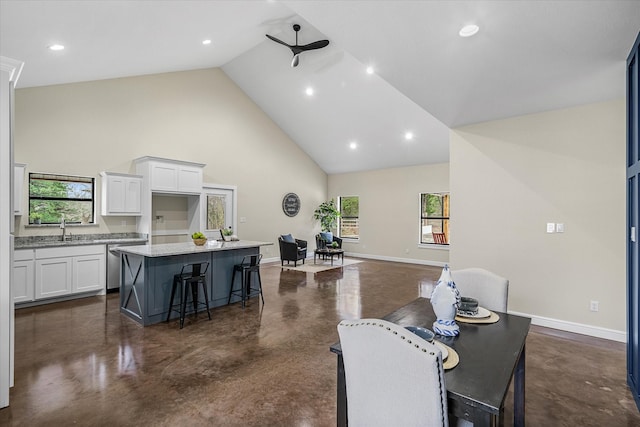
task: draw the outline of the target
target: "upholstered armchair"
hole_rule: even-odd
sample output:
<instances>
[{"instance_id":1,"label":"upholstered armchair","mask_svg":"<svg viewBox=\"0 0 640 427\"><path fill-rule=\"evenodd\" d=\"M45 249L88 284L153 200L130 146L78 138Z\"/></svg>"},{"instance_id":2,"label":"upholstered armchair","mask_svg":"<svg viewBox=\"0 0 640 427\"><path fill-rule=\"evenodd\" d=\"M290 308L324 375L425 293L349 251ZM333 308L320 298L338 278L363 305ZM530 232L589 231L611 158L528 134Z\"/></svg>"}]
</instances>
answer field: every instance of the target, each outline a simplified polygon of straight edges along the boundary
<instances>
[{"instance_id":1,"label":"upholstered armchair","mask_svg":"<svg viewBox=\"0 0 640 427\"><path fill-rule=\"evenodd\" d=\"M342 247L342 238L332 235L332 239L330 242L320 234L315 235L316 244L316 248L319 249L323 249L330 245L330 243L335 242L338 244L337 248L341 249Z\"/></svg>"},{"instance_id":2,"label":"upholstered armchair","mask_svg":"<svg viewBox=\"0 0 640 427\"><path fill-rule=\"evenodd\" d=\"M293 238L291 234L279 236L279 244L281 260L281 265L283 266L285 260L289 264L290 260L294 262L294 266L297 266L297 262L302 260L303 265L307 254L307 241Z\"/></svg>"}]
</instances>

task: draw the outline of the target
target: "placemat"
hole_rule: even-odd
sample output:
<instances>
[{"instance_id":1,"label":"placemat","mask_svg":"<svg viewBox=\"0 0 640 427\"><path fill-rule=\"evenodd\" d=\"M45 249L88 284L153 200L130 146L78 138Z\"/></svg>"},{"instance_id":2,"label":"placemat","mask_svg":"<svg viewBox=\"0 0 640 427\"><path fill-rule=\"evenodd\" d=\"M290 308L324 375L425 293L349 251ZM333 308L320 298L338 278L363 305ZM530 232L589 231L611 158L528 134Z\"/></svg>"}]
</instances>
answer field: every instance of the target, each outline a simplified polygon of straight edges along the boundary
<instances>
[{"instance_id":1,"label":"placemat","mask_svg":"<svg viewBox=\"0 0 640 427\"><path fill-rule=\"evenodd\" d=\"M457 316L454 318L458 322L464 323L481 324L488 324L495 323L499 321L499 315L491 311L490 317L482 318L473 318Z\"/></svg>"},{"instance_id":2,"label":"placemat","mask_svg":"<svg viewBox=\"0 0 640 427\"><path fill-rule=\"evenodd\" d=\"M459 361L459 356L456 351L452 348L436 340L433 342L437 345L444 347L448 351L448 355L447 359L443 363L443 368L446 370L451 369L458 365Z\"/></svg>"}]
</instances>

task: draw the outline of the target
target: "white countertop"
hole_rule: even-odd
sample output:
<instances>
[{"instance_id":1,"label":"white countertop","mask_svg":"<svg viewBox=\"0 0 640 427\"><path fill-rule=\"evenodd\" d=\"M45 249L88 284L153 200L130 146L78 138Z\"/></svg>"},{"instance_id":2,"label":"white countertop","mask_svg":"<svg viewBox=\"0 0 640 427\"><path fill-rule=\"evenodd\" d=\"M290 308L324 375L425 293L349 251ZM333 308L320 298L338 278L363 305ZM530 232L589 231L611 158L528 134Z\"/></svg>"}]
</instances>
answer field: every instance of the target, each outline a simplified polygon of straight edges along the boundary
<instances>
[{"instance_id":1,"label":"white countertop","mask_svg":"<svg viewBox=\"0 0 640 427\"><path fill-rule=\"evenodd\" d=\"M221 242L213 240L208 240L206 244L202 246L197 246L192 242L146 245L124 246L116 248L116 250L126 253L149 257L160 257L178 255L192 254L206 252L221 251L256 247L263 246L273 245L273 242L268 242L248 241L244 240L228 242Z\"/></svg>"}]
</instances>

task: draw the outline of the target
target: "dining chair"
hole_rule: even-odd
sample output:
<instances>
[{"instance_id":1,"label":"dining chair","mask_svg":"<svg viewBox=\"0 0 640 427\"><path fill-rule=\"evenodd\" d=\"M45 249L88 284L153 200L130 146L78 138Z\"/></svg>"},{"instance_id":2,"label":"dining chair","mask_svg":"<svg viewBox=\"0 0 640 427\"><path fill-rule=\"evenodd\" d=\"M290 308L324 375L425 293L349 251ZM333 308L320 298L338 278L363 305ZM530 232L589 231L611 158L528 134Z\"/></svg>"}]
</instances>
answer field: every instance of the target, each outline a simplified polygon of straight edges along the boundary
<instances>
[{"instance_id":1,"label":"dining chair","mask_svg":"<svg viewBox=\"0 0 640 427\"><path fill-rule=\"evenodd\" d=\"M441 426L448 427L447 394L445 383L441 351L438 347L396 324L378 319L361 319L357 320L344 320L337 325L344 364L347 401L347 417L350 426Z\"/></svg>"},{"instance_id":2,"label":"dining chair","mask_svg":"<svg viewBox=\"0 0 640 427\"><path fill-rule=\"evenodd\" d=\"M468 269L452 270L451 274L455 284L462 296L471 297L477 299L479 306L483 307L487 309L506 313L508 308L508 294L509 280L487 270L480 268L466 268Z\"/></svg>"}]
</instances>

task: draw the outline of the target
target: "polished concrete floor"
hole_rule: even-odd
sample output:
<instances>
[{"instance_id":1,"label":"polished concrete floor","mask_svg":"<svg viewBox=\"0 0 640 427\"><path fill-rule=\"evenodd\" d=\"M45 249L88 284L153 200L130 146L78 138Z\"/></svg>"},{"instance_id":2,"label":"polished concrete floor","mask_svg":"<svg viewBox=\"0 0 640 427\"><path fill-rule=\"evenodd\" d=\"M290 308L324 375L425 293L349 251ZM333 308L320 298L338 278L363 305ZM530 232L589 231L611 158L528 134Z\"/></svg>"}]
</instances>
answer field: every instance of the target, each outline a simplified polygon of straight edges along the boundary
<instances>
[{"instance_id":1,"label":"polished concrete floor","mask_svg":"<svg viewBox=\"0 0 640 427\"><path fill-rule=\"evenodd\" d=\"M17 310L16 318L15 385L11 392L11 407L0 410L0 426L141 426L226 426L333 426L336 419L336 357L327 348L338 339L336 325L343 318L380 317L428 291L440 274L439 268L367 260L358 264L314 274L281 269L279 264L263 265L262 274L266 303L263 307L253 299L243 311L239 304L213 309L213 321L188 319L181 331L177 321L143 328L119 313L117 294ZM528 426L640 426L640 416L625 382L625 346L618 343L533 327L527 340L526 413ZM511 396L507 397L507 425L511 425Z\"/></svg>"}]
</instances>

